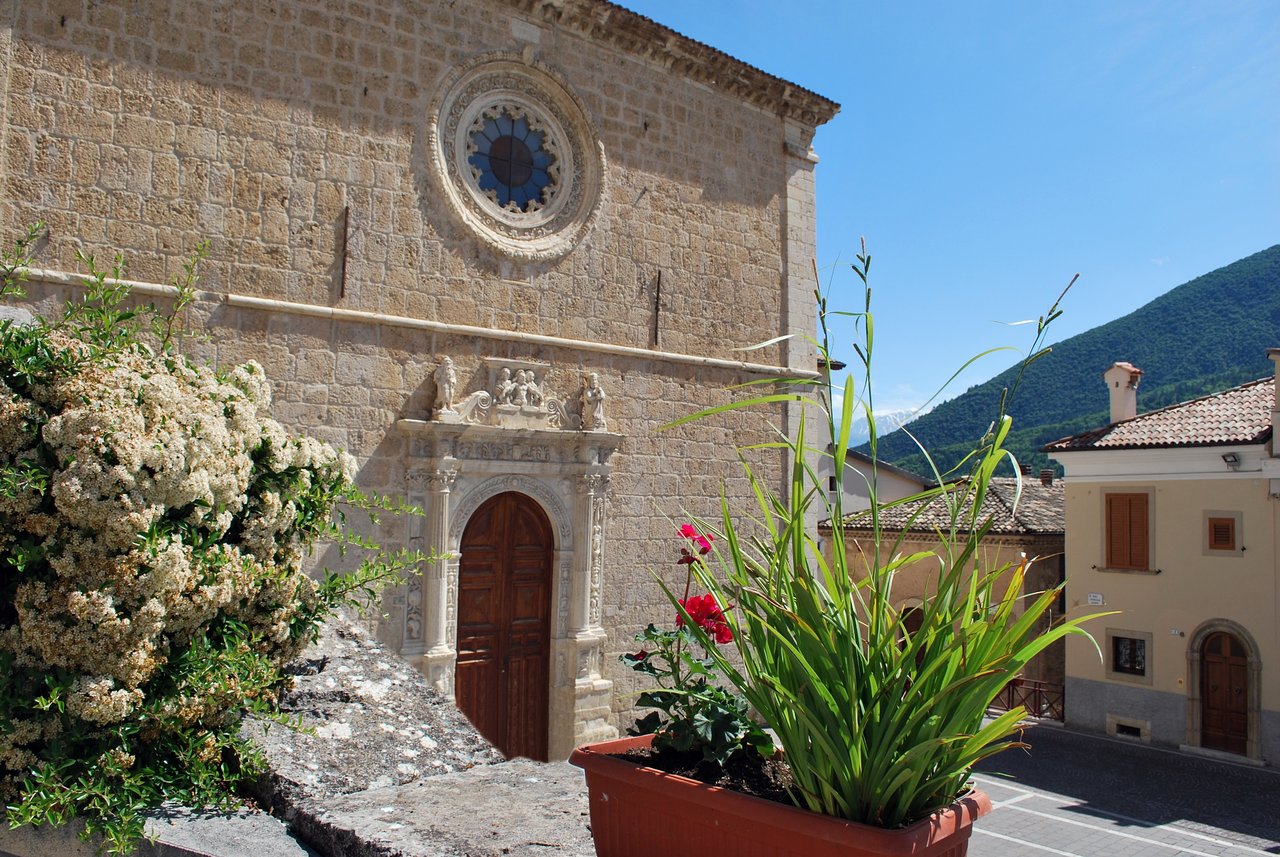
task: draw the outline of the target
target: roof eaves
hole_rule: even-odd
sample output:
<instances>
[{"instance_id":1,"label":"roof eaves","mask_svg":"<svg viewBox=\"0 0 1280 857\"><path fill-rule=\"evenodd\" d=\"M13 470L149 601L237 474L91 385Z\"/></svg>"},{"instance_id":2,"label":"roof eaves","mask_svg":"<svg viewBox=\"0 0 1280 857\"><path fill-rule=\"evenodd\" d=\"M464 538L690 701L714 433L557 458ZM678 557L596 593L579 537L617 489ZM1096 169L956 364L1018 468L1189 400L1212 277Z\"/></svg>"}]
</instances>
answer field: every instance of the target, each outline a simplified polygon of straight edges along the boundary
<instances>
[{"instance_id":1,"label":"roof eaves","mask_svg":"<svg viewBox=\"0 0 1280 857\"><path fill-rule=\"evenodd\" d=\"M839 104L808 89L764 71L711 46L686 36L647 17L607 0L506 0L522 12L652 60L678 74L724 91L771 112L817 127L831 120L841 108Z\"/></svg>"},{"instance_id":2,"label":"roof eaves","mask_svg":"<svg viewBox=\"0 0 1280 857\"><path fill-rule=\"evenodd\" d=\"M921 475L879 459L874 459L869 455L854 448L849 448L846 453L847 457L853 457L868 464L872 464L877 468L913 481L919 482L924 489L937 487L938 483Z\"/></svg>"},{"instance_id":3,"label":"roof eaves","mask_svg":"<svg viewBox=\"0 0 1280 857\"><path fill-rule=\"evenodd\" d=\"M1237 439L1218 441L1119 444L1101 447L1091 445L1119 427L1160 416L1177 409L1186 408L1199 403L1231 394L1261 384L1274 383L1275 377L1269 376L1181 402L1175 403L1120 421L1091 429L1053 441L1041 447L1040 452L1085 450L1094 451L1113 450L1208 447L1267 442L1272 437L1272 427L1267 428L1252 439Z\"/></svg>"}]
</instances>

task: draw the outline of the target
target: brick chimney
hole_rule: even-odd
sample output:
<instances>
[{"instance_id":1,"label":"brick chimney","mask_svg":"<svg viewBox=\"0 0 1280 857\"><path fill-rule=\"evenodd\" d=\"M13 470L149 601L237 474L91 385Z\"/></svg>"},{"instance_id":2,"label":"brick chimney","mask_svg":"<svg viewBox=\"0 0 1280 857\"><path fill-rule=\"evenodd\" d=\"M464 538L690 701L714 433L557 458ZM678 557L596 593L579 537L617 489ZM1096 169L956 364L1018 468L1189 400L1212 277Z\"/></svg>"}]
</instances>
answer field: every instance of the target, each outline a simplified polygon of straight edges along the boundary
<instances>
[{"instance_id":1,"label":"brick chimney","mask_svg":"<svg viewBox=\"0 0 1280 857\"><path fill-rule=\"evenodd\" d=\"M1055 476L1055 471L1051 468L1040 469L1040 480L1042 484L1047 487L1053 485Z\"/></svg>"},{"instance_id":2,"label":"brick chimney","mask_svg":"<svg viewBox=\"0 0 1280 857\"><path fill-rule=\"evenodd\" d=\"M1112 424L1135 417L1137 413L1137 390L1143 371L1127 362L1117 362L1104 372L1103 376L1110 394L1110 420Z\"/></svg>"}]
</instances>

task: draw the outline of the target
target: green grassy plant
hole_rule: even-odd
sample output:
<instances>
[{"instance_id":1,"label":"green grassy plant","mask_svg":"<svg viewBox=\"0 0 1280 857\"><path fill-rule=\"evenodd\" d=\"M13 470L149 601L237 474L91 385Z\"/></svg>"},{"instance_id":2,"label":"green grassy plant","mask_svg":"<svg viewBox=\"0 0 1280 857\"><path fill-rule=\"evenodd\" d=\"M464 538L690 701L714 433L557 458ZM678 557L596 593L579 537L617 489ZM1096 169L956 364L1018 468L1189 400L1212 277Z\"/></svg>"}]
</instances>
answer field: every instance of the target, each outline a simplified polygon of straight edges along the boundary
<instances>
[{"instance_id":1,"label":"green grassy plant","mask_svg":"<svg viewBox=\"0 0 1280 857\"><path fill-rule=\"evenodd\" d=\"M1022 707L988 718L987 710L1002 688L1036 655L1067 634L1087 634L1080 626L1092 616L1067 619L1045 630L1040 623L1058 597L1058 589L1023 596L1026 563L985 569L978 547L994 522L981 517L982 502L996 468L1011 455L1002 447L1012 425L1004 395L990 427L963 461L962 477L945 480L934 470L940 486L898 503L937 499L949 510L949 524L935 532L940 546L933 552L902 555L902 537L890 538L881 531L874 470L869 480L873 545L865 557L849 556L841 532L843 511L839 493L829 499L812 461L828 455L838 485L844 481L845 456L857 406L874 432L870 387L874 333L868 286L864 311L853 314L862 339L853 348L861 367L861 378L846 381L838 416L826 381L809 388L766 393L688 416L672 426L728 410L783 402L824 410L831 443L812 443L803 431L768 445L789 452L790 477L782 493L743 462L757 502L745 517L723 500L714 555L692 566L697 581L725 607L739 661L710 646L717 668L735 685L778 736L795 779L793 795L798 805L820 813L887 828L904 826L953 801L967 790L971 769L978 761L1016 745ZM894 578L919 562L936 558L939 565L919 631L910 634L894 601ZM1040 321L1024 367L1048 352L1042 346L1047 326L1060 314L1061 297ZM825 555L809 525L814 510L833 523L834 537ZM829 358L827 299L819 293L820 357ZM854 269L866 287L871 262L864 245Z\"/></svg>"}]
</instances>

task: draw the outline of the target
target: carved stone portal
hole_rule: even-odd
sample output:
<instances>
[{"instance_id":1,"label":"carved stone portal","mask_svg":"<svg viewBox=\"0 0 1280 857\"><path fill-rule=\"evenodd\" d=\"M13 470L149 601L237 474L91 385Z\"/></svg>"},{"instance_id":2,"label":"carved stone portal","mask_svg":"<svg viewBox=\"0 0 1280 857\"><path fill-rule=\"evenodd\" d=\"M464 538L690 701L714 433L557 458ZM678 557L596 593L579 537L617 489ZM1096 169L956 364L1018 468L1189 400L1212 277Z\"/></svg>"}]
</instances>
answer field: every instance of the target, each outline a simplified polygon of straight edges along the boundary
<instances>
[{"instance_id":1,"label":"carved stone portal","mask_svg":"<svg viewBox=\"0 0 1280 857\"><path fill-rule=\"evenodd\" d=\"M597 429L588 432L554 426L548 403L558 400L543 387L547 366L516 361L491 361L489 388L456 404L456 419L400 420L399 427L410 435L410 468L406 475L411 500L426 511L413 542L427 552L437 548L444 556L407 581L403 653L444 693L453 693L457 647L456 634L459 558L462 534L471 515L489 498L509 490L524 494L540 506L552 524L555 541L553 556L550 700L548 745L551 758L564 758L576 745L617 735L608 723L613 683L602 676L605 633L602 625L601 592L606 571L608 496L612 454L620 447L621 436ZM481 394L490 400L490 423L464 419L480 412L466 405ZM523 393L510 387L524 383Z\"/></svg>"}]
</instances>

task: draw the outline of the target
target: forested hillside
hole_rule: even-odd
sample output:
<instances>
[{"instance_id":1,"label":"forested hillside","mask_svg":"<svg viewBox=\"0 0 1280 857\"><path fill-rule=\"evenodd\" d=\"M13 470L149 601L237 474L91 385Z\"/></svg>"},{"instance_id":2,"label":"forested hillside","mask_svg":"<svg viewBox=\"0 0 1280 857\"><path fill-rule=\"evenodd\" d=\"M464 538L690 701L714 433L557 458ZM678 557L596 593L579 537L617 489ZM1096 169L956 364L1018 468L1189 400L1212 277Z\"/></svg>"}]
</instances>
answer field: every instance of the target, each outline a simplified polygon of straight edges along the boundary
<instances>
[{"instance_id":1,"label":"forested hillside","mask_svg":"<svg viewBox=\"0 0 1280 857\"><path fill-rule=\"evenodd\" d=\"M1265 348L1280 346L1280 244L1181 285L1130 314L1055 344L1051 353L1029 367L1010 409L1014 431L1009 446L1020 460L1037 468L1051 465L1039 449L1046 442L1108 422L1109 400L1100 374L1115 361L1129 361L1145 371L1138 393L1140 413L1268 375L1275 369L1265 355ZM944 472L969 450L995 414L1001 390L1013 382L1016 365L911 422L907 428L928 449ZM927 475L928 467L914 442L901 430L879 439L879 458Z\"/></svg>"}]
</instances>

